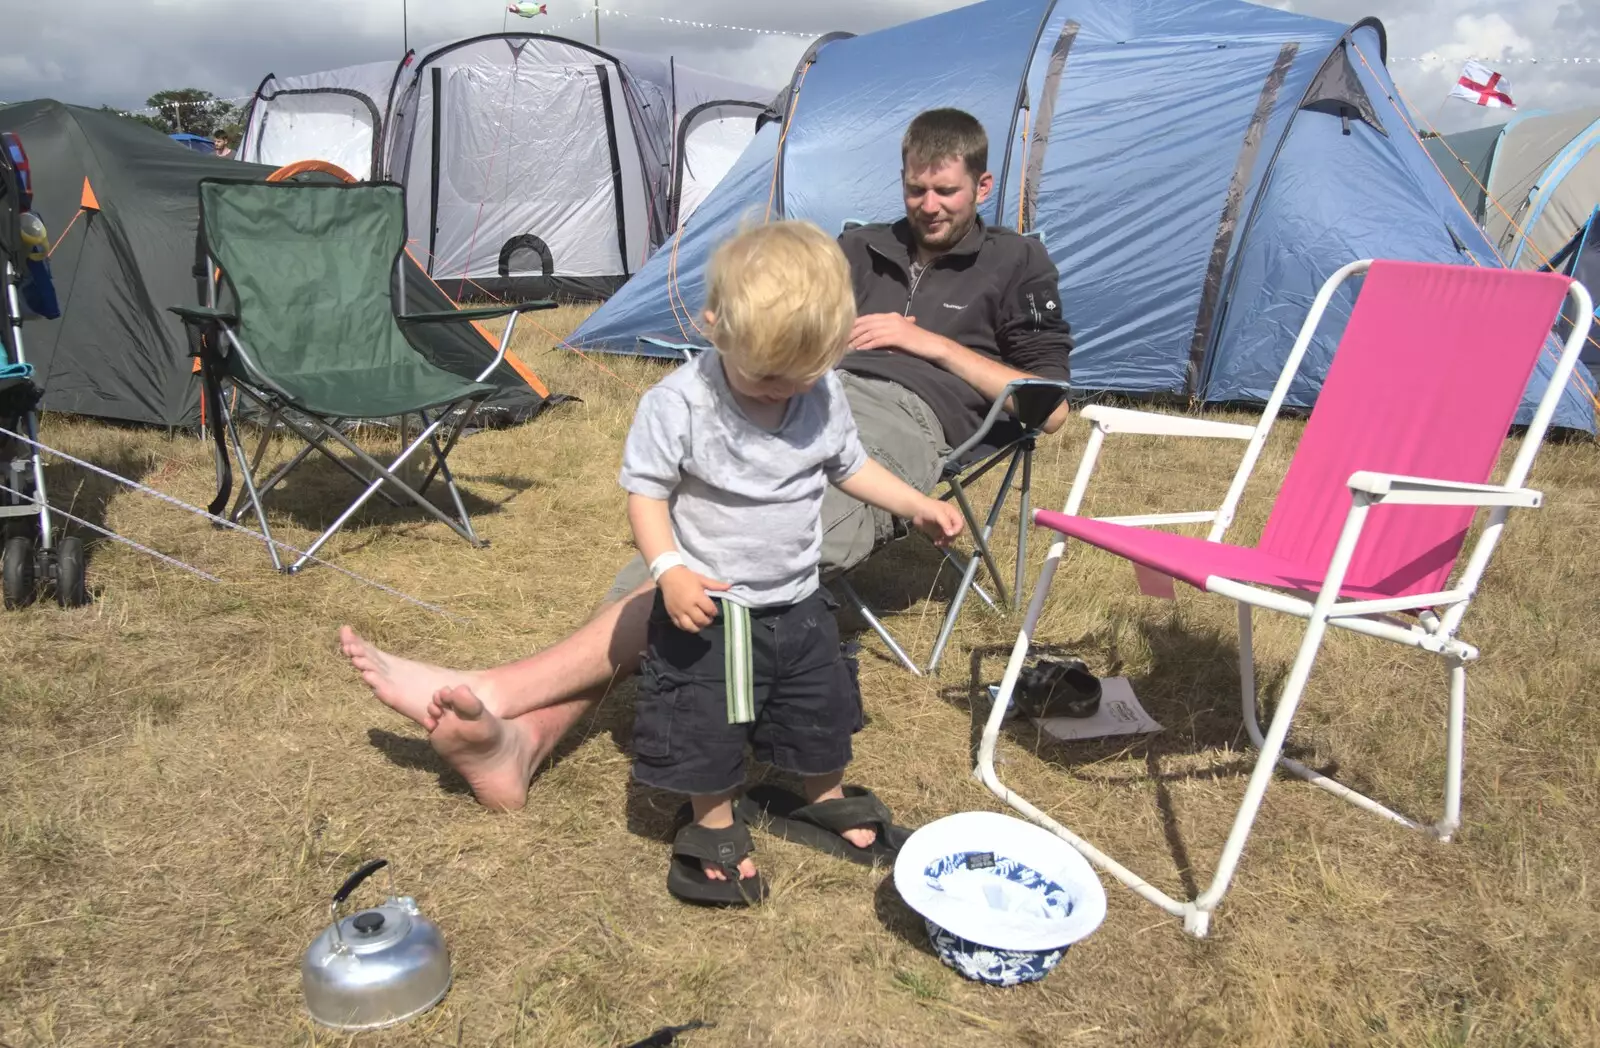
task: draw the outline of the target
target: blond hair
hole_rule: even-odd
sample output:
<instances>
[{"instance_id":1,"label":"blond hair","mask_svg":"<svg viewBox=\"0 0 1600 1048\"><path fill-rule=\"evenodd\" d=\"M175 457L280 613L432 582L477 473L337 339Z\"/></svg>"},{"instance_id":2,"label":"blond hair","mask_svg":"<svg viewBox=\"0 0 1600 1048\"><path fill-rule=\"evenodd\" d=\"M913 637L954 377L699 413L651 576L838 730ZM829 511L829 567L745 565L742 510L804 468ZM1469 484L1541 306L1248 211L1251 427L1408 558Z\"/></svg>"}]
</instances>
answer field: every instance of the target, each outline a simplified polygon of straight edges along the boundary
<instances>
[{"instance_id":1,"label":"blond hair","mask_svg":"<svg viewBox=\"0 0 1600 1048\"><path fill-rule=\"evenodd\" d=\"M718 247L708 267L706 308L710 323L709 338L719 351L731 357L745 374L810 382L820 379L844 357L856 313L850 266L836 240L808 221L787 220L743 228Z\"/></svg>"}]
</instances>

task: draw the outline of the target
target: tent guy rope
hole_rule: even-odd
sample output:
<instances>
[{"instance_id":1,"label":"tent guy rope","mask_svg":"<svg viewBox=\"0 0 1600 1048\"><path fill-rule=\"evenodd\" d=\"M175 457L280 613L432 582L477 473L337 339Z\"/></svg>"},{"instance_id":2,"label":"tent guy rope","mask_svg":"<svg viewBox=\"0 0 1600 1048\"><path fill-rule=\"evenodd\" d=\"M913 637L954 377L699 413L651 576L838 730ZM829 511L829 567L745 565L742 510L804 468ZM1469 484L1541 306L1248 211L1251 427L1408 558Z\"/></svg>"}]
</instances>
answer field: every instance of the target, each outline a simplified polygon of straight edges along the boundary
<instances>
[{"instance_id":1,"label":"tent guy rope","mask_svg":"<svg viewBox=\"0 0 1600 1048\"><path fill-rule=\"evenodd\" d=\"M304 552L286 543L267 537L233 522L109 470L0 426L0 436L13 438L43 453L51 455L119 484L157 499L262 542L268 543L296 556L304 556ZM427 602L389 586L313 556L310 561L334 571L362 584L456 622L465 623L466 619L439 606ZM122 539L132 545L132 540Z\"/></svg>"}]
</instances>

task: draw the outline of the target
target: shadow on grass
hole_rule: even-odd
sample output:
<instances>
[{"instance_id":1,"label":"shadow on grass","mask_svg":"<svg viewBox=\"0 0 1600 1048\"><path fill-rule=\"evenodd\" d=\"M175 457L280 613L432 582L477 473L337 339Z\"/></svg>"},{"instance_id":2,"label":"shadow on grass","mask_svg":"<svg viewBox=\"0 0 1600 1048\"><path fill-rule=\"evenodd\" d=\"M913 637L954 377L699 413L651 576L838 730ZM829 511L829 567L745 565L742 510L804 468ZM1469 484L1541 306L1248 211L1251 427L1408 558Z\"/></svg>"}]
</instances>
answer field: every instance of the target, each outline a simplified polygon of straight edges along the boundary
<instances>
[{"instance_id":1,"label":"shadow on grass","mask_svg":"<svg viewBox=\"0 0 1600 1048\"><path fill-rule=\"evenodd\" d=\"M472 791L465 779L445 762L433 749L425 737L399 735L383 729L371 728L367 732L369 743L394 765L404 769L431 772L438 776L440 789L447 793L462 796L472 796Z\"/></svg>"},{"instance_id":2,"label":"shadow on grass","mask_svg":"<svg viewBox=\"0 0 1600 1048\"><path fill-rule=\"evenodd\" d=\"M1166 729L1154 734L1067 742L1054 739L1022 715L1006 720L1000 733L1006 741L1061 769L1076 781L1115 786L1152 785L1168 848L1189 899L1200 893L1170 787L1176 782L1248 778L1255 765L1255 753L1245 729L1239 699L1238 648L1235 640L1211 629L1192 630L1172 621L1142 620L1137 626L1152 657L1149 671L1128 677L1116 642L1118 622L1067 644L1033 644L1030 660L1081 658L1102 678L1126 676L1141 704ZM972 712L970 758L974 764L990 705L988 686L999 684L1012 644L977 647L970 652L970 675L966 685L943 689L941 697ZM1217 749L1239 754L1200 769L1168 770L1164 766L1165 757L1202 754ZM1275 698L1287 677L1287 665L1257 666L1258 695ZM1144 772L1124 775L1089 774L1086 769L1119 758L1141 758ZM1313 751L1291 741L1284 746L1282 755L1308 763ZM1260 716L1264 730L1273 710L1265 701ZM1316 769L1326 776L1338 774L1335 762ZM1371 783L1351 782L1357 789L1371 790Z\"/></svg>"},{"instance_id":3,"label":"shadow on grass","mask_svg":"<svg viewBox=\"0 0 1600 1048\"><path fill-rule=\"evenodd\" d=\"M874 911L881 925L892 934L919 951L931 957L938 957L930 942L924 918L909 907L904 901L895 884L892 868L880 883L874 894Z\"/></svg>"},{"instance_id":4,"label":"shadow on grass","mask_svg":"<svg viewBox=\"0 0 1600 1048\"><path fill-rule=\"evenodd\" d=\"M362 492L362 483L322 453L313 451L262 497L272 525L284 522L319 534L332 524ZM534 478L501 472L485 473L463 472L454 464L455 451L448 458L469 519L497 514L524 493L542 485ZM365 529L424 524L431 526L440 524L408 495L388 484L370 498L342 529L348 535ZM387 468L400 450L397 431L365 428L347 436L364 451ZM279 434L268 446L264 462L256 474L257 483L264 483L306 445L294 434ZM416 451L398 471L398 476L415 490L434 463L431 450ZM457 513L441 474L436 473L422 496L452 519ZM326 446L366 478L375 476L370 467L330 441ZM237 457L232 460L234 489L230 509L239 504L245 487ZM240 433L248 455L255 456L262 430L253 427ZM479 486L492 486L508 491L503 497L487 498L478 493ZM253 512L246 508L237 521L245 526L256 528Z\"/></svg>"}]
</instances>

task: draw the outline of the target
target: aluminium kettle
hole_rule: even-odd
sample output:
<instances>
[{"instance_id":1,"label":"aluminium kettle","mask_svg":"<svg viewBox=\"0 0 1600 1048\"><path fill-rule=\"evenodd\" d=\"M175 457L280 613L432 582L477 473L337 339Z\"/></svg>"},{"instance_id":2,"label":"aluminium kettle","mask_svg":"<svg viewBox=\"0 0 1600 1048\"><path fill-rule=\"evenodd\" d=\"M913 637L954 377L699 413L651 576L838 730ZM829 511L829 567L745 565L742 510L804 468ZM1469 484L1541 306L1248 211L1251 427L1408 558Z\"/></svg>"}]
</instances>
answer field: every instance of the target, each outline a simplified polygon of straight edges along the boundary
<instances>
[{"instance_id":1,"label":"aluminium kettle","mask_svg":"<svg viewBox=\"0 0 1600 1048\"><path fill-rule=\"evenodd\" d=\"M324 1026L347 1031L376 1029L401 1023L425 1012L442 1000L451 985L452 974L448 950L438 927L421 914L413 897L394 895L392 869L389 874L389 894L383 904L340 918L341 905L361 883L389 863L377 858L355 871L334 895L330 909L331 922L306 950L300 967L304 1002L313 1020Z\"/></svg>"}]
</instances>

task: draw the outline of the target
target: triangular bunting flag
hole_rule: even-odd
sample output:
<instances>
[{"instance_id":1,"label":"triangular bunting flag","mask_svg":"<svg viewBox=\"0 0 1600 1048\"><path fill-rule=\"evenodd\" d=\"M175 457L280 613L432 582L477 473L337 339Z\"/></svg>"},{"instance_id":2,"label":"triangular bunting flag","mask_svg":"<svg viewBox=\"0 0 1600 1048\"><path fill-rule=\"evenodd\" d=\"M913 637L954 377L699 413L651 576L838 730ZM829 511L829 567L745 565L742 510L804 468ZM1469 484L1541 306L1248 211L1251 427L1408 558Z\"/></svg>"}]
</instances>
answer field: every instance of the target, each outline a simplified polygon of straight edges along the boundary
<instances>
[{"instance_id":1,"label":"triangular bunting flag","mask_svg":"<svg viewBox=\"0 0 1600 1048\"><path fill-rule=\"evenodd\" d=\"M98 203L97 198L87 177L85 177L81 196L80 209L87 211L99 211L100 207Z\"/></svg>"}]
</instances>

